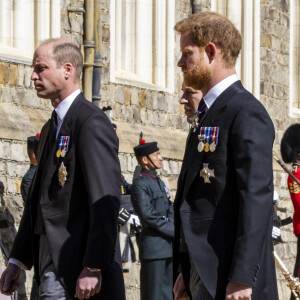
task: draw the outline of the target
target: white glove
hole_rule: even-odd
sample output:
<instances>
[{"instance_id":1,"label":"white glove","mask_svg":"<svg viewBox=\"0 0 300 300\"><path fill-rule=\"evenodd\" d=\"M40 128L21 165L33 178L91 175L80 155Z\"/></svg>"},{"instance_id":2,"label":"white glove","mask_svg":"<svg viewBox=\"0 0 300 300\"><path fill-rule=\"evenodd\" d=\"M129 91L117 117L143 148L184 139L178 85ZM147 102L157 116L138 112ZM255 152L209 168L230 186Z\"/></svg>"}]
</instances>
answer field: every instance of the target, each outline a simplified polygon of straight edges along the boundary
<instances>
[{"instance_id":1,"label":"white glove","mask_svg":"<svg viewBox=\"0 0 300 300\"><path fill-rule=\"evenodd\" d=\"M134 225L136 226L140 226L140 220L138 216L133 214L132 213L128 221L129 223Z\"/></svg>"},{"instance_id":2,"label":"white glove","mask_svg":"<svg viewBox=\"0 0 300 300\"><path fill-rule=\"evenodd\" d=\"M273 226L272 233L272 238L276 239L281 236L281 232L280 228Z\"/></svg>"}]
</instances>

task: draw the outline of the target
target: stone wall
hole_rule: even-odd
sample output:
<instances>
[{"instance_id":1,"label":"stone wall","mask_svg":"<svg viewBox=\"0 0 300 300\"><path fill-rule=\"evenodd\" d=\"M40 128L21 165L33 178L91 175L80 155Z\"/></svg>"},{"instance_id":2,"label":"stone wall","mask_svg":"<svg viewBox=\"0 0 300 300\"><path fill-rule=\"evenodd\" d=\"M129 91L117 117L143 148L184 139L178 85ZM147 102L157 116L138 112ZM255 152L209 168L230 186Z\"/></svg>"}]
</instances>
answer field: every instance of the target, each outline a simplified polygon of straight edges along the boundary
<instances>
[{"instance_id":1,"label":"stone wall","mask_svg":"<svg viewBox=\"0 0 300 300\"><path fill-rule=\"evenodd\" d=\"M289 118L289 71L290 21L289 0L274 1L266 0L261 2L261 84L260 99L272 118L276 132L276 136L274 146L274 152L280 159L280 142L283 134L289 125L300 121L296 119ZM291 224L282 228L282 236L285 243L281 244L275 246L275 250L290 271L293 272L296 252L296 240L293 231L293 226ZM274 185L275 189L279 194L280 206L288 208L286 213L279 213L280 217L284 218L293 214L293 208L287 187L287 175L274 159ZM277 268L278 287L280 299L289 299L290 291L279 269Z\"/></svg>"}]
</instances>

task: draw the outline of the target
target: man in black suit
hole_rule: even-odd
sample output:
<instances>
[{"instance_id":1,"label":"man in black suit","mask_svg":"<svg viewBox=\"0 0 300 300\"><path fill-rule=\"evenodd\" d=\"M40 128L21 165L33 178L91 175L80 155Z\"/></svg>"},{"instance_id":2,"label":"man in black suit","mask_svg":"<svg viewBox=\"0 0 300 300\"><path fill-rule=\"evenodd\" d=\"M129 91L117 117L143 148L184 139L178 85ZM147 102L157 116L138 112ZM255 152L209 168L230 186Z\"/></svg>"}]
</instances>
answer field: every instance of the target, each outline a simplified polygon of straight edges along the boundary
<instances>
[{"instance_id":1,"label":"man in black suit","mask_svg":"<svg viewBox=\"0 0 300 300\"><path fill-rule=\"evenodd\" d=\"M80 50L73 42L61 39L51 39L41 44L34 53L32 78L39 98L50 99L54 109L51 119L43 126L40 139L38 166L15 241L10 256L10 263L0 279L1 293L10 294L16 290L20 267L29 269L34 266L39 282L40 299L72 299L76 297L80 299L125 299L124 285L117 241L117 223L120 194L120 167L118 157L118 140L109 120L101 110L86 100L79 89L83 60Z\"/></svg>"},{"instance_id":2,"label":"man in black suit","mask_svg":"<svg viewBox=\"0 0 300 300\"><path fill-rule=\"evenodd\" d=\"M178 189L174 205L175 217L174 270L180 272L174 286L175 299L209 300L214 299L220 300L239 299L247 300L278 299L271 232L272 228L272 200L273 190L272 149L274 137L274 128L271 120L261 103L245 90L236 75L235 63L241 48L241 35L228 19L216 13L206 12L192 15L176 24L175 30L181 34L180 44L182 55L177 65L182 69L185 85L203 92L203 98L196 113L196 124L189 137L181 171L178 182Z\"/></svg>"}]
</instances>

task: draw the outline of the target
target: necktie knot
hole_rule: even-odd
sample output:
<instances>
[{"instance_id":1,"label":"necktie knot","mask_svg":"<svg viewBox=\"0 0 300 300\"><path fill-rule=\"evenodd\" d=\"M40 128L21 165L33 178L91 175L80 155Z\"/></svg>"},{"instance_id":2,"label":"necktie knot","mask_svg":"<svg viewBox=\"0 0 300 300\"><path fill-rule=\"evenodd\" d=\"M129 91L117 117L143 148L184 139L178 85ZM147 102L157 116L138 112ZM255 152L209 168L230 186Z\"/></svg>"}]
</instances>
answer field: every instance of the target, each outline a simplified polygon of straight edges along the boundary
<instances>
[{"instance_id":1,"label":"necktie knot","mask_svg":"<svg viewBox=\"0 0 300 300\"><path fill-rule=\"evenodd\" d=\"M203 97L200 102L198 107L198 111L200 111L200 113L206 110L207 107L205 102Z\"/></svg>"},{"instance_id":2,"label":"necktie knot","mask_svg":"<svg viewBox=\"0 0 300 300\"><path fill-rule=\"evenodd\" d=\"M52 123L53 121L56 126L57 126L57 114L55 110L53 110L51 117Z\"/></svg>"}]
</instances>

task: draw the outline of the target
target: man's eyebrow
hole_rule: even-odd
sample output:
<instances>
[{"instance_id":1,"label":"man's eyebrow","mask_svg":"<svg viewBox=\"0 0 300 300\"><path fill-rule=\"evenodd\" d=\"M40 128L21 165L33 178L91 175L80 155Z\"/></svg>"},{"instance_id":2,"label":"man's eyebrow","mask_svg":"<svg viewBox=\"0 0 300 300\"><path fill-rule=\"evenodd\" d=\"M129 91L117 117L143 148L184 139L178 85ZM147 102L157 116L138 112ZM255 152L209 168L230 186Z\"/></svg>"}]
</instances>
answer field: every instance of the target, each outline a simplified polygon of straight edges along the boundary
<instances>
[{"instance_id":1,"label":"man's eyebrow","mask_svg":"<svg viewBox=\"0 0 300 300\"><path fill-rule=\"evenodd\" d=\"M192 88L188 87L186 87L185 90L187 92L194 92L192 93L197 92L197 91Z\"/></svg>"}]
</instances>

